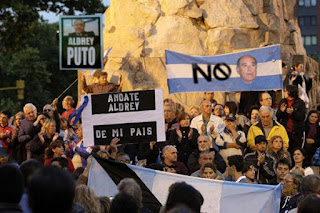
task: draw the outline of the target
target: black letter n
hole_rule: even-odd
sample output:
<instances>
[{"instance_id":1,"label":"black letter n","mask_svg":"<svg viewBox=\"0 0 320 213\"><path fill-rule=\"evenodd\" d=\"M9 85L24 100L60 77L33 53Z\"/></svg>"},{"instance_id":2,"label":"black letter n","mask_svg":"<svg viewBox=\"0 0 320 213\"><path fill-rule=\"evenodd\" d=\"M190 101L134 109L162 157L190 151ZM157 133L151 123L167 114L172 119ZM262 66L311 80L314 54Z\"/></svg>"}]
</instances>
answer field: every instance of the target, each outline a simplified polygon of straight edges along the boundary
<instances>
[{"instance_id":1,"label":"black letter n","mask_svg":"<svg viewBox=\"0 0 320 213\"><path fill-rule=\"evenodd\" d=\"M208 63L207 68L208 75L206 75L206 73L196 64L192 64L193 74L194 83L198 83L198 79L197 72L198 70L202 76L208 81L211 82L212 79L210 71L211 70L210 67L211 67Z\"/></svg>"}]
</instances>

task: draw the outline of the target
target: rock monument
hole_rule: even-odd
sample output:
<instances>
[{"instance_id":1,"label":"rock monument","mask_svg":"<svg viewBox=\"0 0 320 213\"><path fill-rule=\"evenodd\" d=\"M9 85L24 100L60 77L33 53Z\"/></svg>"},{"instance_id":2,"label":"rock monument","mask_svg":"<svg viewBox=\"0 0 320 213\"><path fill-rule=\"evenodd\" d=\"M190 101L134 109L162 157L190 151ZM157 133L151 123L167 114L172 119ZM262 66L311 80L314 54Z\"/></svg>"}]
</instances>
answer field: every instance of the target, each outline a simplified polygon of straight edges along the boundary
<instances>
[{"instance_id":1,"label":"rock monument","mask_svg":"<svg viewBox=\"0 0 320 213\"><path fill-rule=\"evenodd\" d=\"M293 55L307 55L303 45L300 31L294 11L296 1L290 0L111 0L110 6L105 13L105 27L103 32L104 44L104 49L113 48L109 55L108 60L103 71L108 72L110 80L116 84L121 74L124 81L123 91L159 88L163 88L165 98L169 97L167 85L165 63L165 49L192 55L204 56L228 53L275 44L281 44L282 57L284 62L289 62ZM173 99L182 103L188 108L196 104L202 99L203 93L170 94ZM215 98L224 103L225 93L217 93ZM87 71L84 75L89 75L91 71ZM95 78L88 78L89 83Z\"/></svg>"}]
</instances>

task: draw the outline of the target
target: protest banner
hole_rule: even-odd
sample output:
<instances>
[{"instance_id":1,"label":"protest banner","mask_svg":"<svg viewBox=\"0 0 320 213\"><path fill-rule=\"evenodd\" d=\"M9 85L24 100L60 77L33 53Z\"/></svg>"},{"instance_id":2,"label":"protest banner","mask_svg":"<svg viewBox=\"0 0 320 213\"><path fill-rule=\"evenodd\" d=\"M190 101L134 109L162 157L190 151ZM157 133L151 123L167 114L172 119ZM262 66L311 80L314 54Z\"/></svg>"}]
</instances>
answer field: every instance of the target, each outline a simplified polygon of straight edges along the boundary
<instances>
[{"instance_id":1,"label":"protest banner","mask_svg":"<svg viewBox=\"0 0 320 213\"><path fill-rule=\"evenodd\" d=\"M84 144L85 146L102 145L110 144L111 139L116 137L120 139L120 143L135 143L155 141L165 141L165 135L163 103L163 93L161 89L156 89L154 90L150 90L96 94L86 95L88 98L88 103L82 112ZM83 101L85 96L81 96Z\"/></svg>"},{"instance_id":2,"label":"protest banner","mask_svg":"<svg viewBox=\"0 0 320 213\"><path fill-rule=\"evenodd\" d=\"M185 182L191 185L201 193L204 199L204 202L201 208L201 212L212 213L245 213L250 212L268 213L279 212L280 208L281 188L281 184L275 186L259 184L255 184L237 183L229 181L214 180L183 175L160 171L144 168L128 164L120 163L94 156L89 172L88 186L93 189L96 195L101 196L115 196L118 192L117 185L123 178L133 178L141 186L143 197L143 205L154 212L159 212L160 205L165 205L169 192L169 188L173 183L180 182Z\"/></svg>"},{"instance_id":3,"label":"protest banner","mask_svg":"<svg viewBox=\"0 0 320 213\"><path fill-rule=\"evenodd\" d=\"M166 65L169 93L189 92L212 91L259 91L278 89L282 89L281 53L279 44L271 46L234 53L212 56L192 56L166 50Z\"/></svg>"},{"instance_id":4,"label":"protest banner","mask_svg":"<svg viewBox=\"0 0 320 213\"><path fill-rule=\"evenodd\" d=\"M100 15L91 15L89 16L60 16L59 21L59 46L60 68L62 70L82 70L99 69L103 69L103 45L102 24L102 20Z\"/></svg>"}]
</instances>

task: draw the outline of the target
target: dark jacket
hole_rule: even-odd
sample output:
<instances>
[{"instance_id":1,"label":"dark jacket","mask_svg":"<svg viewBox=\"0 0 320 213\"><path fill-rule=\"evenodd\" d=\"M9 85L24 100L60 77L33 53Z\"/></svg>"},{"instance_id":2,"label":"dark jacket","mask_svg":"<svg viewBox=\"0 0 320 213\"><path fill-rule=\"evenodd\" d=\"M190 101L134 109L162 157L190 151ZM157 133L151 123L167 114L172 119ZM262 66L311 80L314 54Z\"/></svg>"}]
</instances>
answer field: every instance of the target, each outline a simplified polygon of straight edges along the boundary
<instances>
[{"instance_id":1,"label":"dark jacket","mask_svg":"<svg viewBox=\"0 0 320 213\"><path fill-rule=\"evenodd\" d=\"M137 155L137 159L140 160L146 159L147 160L146 165L148 166L153 163L156 163L159 153L159 147L157 143L153 146L153 150L150 149L150 143L140 143L139 146L138 154Z\"/></svg>"},{"instance_id":2,"label":"dark jacket","mask_svg":"<svg viewBox=\"0 0 320 213\"><path fill-rule=\"evenodd\" d=\"M3 213L21 213L23 212L19 204L13 203L0 203L0 212Z\"/></svg>"},{"instance_id":3,"label":"dark jacket","mask_svg":"<svg viewBox=\"0 0 320 213\"><path fill-rule=\"evenodd\" d=\"M45 142L43 144L40 140L39 136L37 134L32 141L30 146L31 156L32 158L36 159L41 162L44 163L44 156L45 150L50 144L51 143L54 136L54 134L51 138L47 138L45 135L44 138ZM56 139L61 141L63 140L60 136Z\"/></svg>"},{"instance_id":4,"label":"dark jacket","mask_svg":"<svg viewBox=\"0 0 320 213\"><path fill-rule=\"evenodd\" d=\"M303 135L304 127L304 122L306 111L305 103L301 99L297 97L298 98L295 98L292 105L293 111L291 115L293 123L292 130L292 134L295 135L299 136L299 137ZM283 112L280 110L281 104L284 103L288 105L288 100L284 98L284 99L281 100L279 104L279 107L276 114L278 122L279 121L287 130L287 124L289 116L289 115L286 111L286 110Z\"/></svg>"},{"instance_id":5,"label":"dark jacket","mask_svg":"<svg viewBox=\"0 0 320 213\"><path fill-rule=\"evenodd\" d=\"M170 134L170 137L168 143L170 145L175 145L177 149L178 153L178 161L182 162L186 165L187 165L189 156L192 152L198 148L197 139L199 137L199 133L198 132L195 128L185 127L186 128L180 127L180 128L182 135L182 139L180 143L178 140L177 130L172 130ZM190 130L192 130L193 131L192 136L189 140L188 135Z\"/></svg>"},{"instance_id":6,"label":"dark jacket","mask_svg":"<svg viewBox=\"0 0 320 213\"><path fill-rule=\"evenodd\" d=\"M301 78L304 78L306 86L306 92L308 96L308 93L312 87L312 80L311 78L307 79L306 78L304 75L303 77L300 75L298 75L296 79L293 81L293 85L296 85L298 88L298 85L302 86L303 82L303 79Z\"/></svg>"},{"instance_id":7,"label":"dark jacket","mask_svg":"<svg viewBox=\"0 0 320 213\"><path fill-rule=\"evenodd\" d=\"M264 184L265 184L269 183L271 179L273 179L275 175L275 171L274 170L276 162L274 158L265 152L265 162L259 166L257 165L258 161L258 154L257 152L253 152L246 155L245 154L244 160L250 164L254 165L257 170L258 170L256 173L256 178L262 182Z\"/></svg>"},{"instance_id":8,"label":"dark jacket","mask_svg":"<svg viewBox=\"0 0 320 213\"><path fill-rule=\"evenodd\" d=\"M189 157L188 162L188 166L190 174L191 174L196 171L200 169L200 165L198 161L200 155L200 151L198 149L193 152L192 153ZM226 168L226 163L223 159L219 152L215 151L214 163L219 171L222 173L224 173Z\"/></svg>"},{"instance_id":9,"label":"dark jacket","mask_svg":"<svg viewBox=\"0 0 320 213\"><path fill-rule=\"evenodd\" d=\"M311 144L308 144L306 141L308 134L310 130L310 124L308 120L305 123L305 141L304 150L305 148L307 155L307 159L306 159L310 164L312 159L312 158L318 148L319 146L320 148L320 126L317 122L316 126L317 132L315 138L311 138L315 140L315 143Z\"/></svg>"}]
</instances>

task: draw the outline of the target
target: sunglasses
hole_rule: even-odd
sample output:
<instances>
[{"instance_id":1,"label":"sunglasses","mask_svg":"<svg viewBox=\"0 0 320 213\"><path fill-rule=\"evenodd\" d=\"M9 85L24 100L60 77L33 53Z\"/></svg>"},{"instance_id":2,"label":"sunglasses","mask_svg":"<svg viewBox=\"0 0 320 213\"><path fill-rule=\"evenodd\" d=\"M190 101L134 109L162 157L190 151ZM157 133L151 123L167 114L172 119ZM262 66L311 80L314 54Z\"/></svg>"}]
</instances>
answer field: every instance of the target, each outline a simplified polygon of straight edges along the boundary
<instances>
[{"instance_id":1,"label":"sunglasses","mask_svg":"<svg viewBox=\"0 0 320 213\"><path fill-rule=\"evenodd\" d=\"M49 109L45 109L42 111L47 112L51 112L53 110Z\"/></svg>"}]
</instances>

